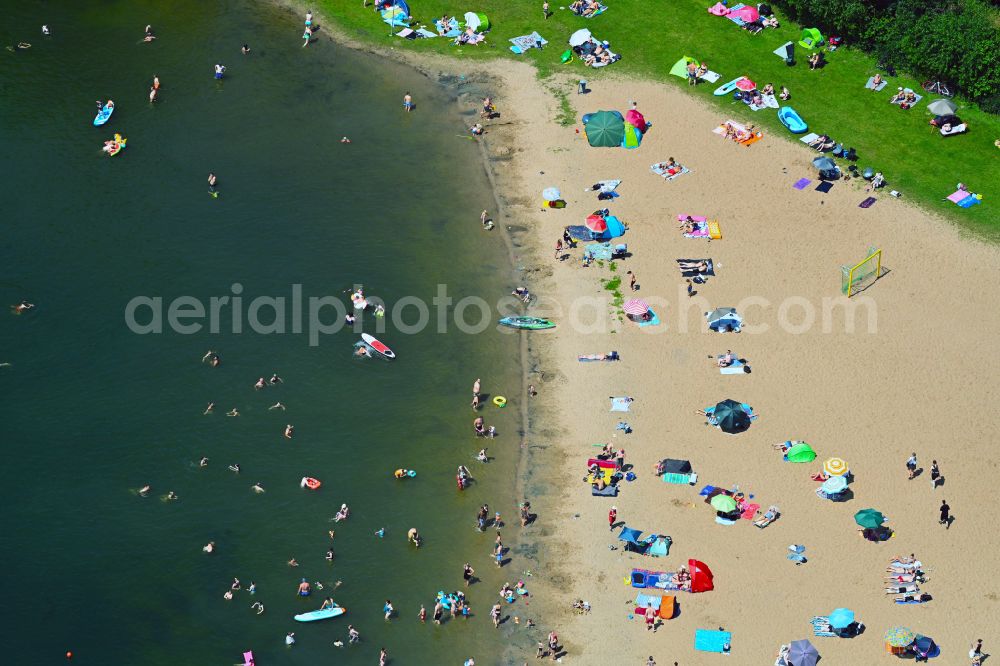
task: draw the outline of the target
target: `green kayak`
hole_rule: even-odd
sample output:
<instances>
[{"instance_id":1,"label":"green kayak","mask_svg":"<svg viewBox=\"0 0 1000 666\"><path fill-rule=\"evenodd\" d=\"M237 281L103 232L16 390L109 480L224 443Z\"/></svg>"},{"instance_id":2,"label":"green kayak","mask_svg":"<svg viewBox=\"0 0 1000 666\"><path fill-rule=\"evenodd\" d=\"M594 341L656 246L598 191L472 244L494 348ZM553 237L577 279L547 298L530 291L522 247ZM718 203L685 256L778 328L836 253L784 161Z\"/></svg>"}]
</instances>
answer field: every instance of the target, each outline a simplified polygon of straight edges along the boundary
<instances>
[{"instance_id":1,"label":"green kayak","mask_svg":"<svg viewBox=\"0 0 1000 666\"><path fill-rule=\"evenodd\" d=\"M556 324L546 319L531 317L506 317L499 320L500 325L518 329L537 330L554 328Z\"/></svg>"}]
</instances>

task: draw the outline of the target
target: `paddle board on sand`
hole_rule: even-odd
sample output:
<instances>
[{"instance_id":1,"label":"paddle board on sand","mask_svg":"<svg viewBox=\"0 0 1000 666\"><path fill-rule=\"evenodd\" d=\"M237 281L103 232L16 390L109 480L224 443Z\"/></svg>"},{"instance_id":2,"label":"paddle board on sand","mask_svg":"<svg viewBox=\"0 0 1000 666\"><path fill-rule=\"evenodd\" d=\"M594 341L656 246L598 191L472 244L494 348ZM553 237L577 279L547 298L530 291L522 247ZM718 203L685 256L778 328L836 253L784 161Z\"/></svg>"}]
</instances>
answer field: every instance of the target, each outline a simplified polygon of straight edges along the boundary
<instances>
[{"instance_id":1,"label":"paddle board on sand","mask_svg":"<svg viewBox=\"0 0 1000 666\"><path fill-rule=\"evenodd\" d=\"M395 359L395 353L383 343L378 340L369 334L365 333L361 334L362 339L371 349L387 359Z\"/></svg>"},{"instance_id":2,"label":"paddle board on sand","mask_svg":"<svg viewBox=\"0 0 1000 666\"><path fill-rule=\"evenodd\" d=\"M716 96L721 96L726 95L736 89L736 84L744 77L739 77L724 84L716 89L713 93Z\"/></svg>"},{"instance_id":3,"label":"paddle board on sand","mask_svg":"<svg viewBox=\"0 0 1000 666\"><path fill-rule=\"evenodd\" d=\"M300 622L310 622L323 620L337 617L344 614L346 610L338 605L332 608L317 610L301 614L295 615L293 619Z\"/></svg>"}]
</instances>

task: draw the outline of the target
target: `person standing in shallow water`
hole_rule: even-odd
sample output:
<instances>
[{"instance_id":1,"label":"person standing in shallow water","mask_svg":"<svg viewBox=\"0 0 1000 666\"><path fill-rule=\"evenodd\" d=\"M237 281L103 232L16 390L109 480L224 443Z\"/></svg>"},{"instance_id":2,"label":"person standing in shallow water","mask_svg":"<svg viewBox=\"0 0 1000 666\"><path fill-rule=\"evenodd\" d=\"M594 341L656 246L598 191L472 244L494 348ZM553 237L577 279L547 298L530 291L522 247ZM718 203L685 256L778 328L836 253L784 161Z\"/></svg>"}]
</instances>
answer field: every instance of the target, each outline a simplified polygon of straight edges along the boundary
<instances>
[{"instance_id":1,"label":"person standing in shallow water","mask_svg":"<svg viewBox=\"0 0 1000 666\"><path fill-rule=\"evenodd\" d=\"M413 108L412 97L409 92L405 92L403 99L403 105L406 112L410 112Z\"/></svg>"}]
</instances>

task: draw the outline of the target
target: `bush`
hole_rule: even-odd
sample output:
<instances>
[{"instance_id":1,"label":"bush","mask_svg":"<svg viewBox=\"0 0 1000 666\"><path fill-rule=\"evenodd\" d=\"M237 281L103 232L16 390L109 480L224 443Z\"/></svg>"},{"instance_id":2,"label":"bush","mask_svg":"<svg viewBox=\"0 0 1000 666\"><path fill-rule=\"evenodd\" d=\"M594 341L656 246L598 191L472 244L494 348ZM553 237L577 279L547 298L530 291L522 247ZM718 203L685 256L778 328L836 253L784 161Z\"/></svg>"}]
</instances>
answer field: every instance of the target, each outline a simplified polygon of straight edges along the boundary
<instances>
[{"instance_id":1,"label":"bush","mask_svg":"<svg viewBox=\"0 0 1000 666\"><path fill-rule=\"evenodd\" d=\"M939 79L955 86L969 99L981 100L994 93L1000 86L1000 15L982 0L874 0L775 0L791 18L804 25L819 27L826 34L842 35L861 48L892 64L923 77Z\"/></svg>"}]
</instances>

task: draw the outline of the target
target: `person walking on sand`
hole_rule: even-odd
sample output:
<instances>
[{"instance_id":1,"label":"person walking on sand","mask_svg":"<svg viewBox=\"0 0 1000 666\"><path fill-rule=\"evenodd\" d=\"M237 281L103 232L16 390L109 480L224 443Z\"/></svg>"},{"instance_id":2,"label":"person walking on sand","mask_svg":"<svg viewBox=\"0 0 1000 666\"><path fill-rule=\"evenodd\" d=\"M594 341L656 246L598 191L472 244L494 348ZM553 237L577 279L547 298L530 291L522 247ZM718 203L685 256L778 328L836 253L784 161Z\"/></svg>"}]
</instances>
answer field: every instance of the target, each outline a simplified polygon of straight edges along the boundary
<instances>
[{"instance_id":1,"label":"person walking on sand","mask_svg":"<svg viewBox=\"0 0 1000 666\"><path fill-rule=\"evenodd\" d=\"M637 291L637 278L634 272L630 270L626 272L630 277L629 287L632 292Z\"/></svg>"},{"instance_id":2,"label":"person walking on sand","mask_svg":"<svg viewBox=\"0 0 1000 666\"><path fill-rule=\"evenodd\" d=\"M403 105L406 112L410 112L413 106L412 97L408 91L404 94L403 101Z\"/></svg>"},{"instance_id":3,"label":"person walking on sand","mask_svg":"<svg viewBox=\"0 0 1000 666\"><path fill-rule=\"evenodd\" d=\"M930 475L932 490L936 489L938 485L940 479L942 478L940 472L937 461L936 460L932 460Z\"/></svg>"},{"instance_id":4,"label":"person walking on sand","mask_svg":"<svg viewBox=\"0 0 1000 666\"><path fill-rule=\"evenodd\" d=\"M906 462L906 468L908 471L908 480L912 480L915 476L917 467L917 455L914 451Z\"/></svg>"},{"instance_id":5,"label":"person walking on sand","mask_svg":"<svg viewBox=\"0 0 1000 666\"><path fill-rule=\"evenodd\" d=\"M616 506L612 506L608 514L609 530L613 531L617 518L617 510Z\"/></svg>"},{"instance_id":6,"label":"person walking on sand","mask_svg":"<svg viewBox=\"0 0 1000 666\"><path fill-rule=\"evenodd\" d=\"M561 237L555 245L555 253L554 258L559 259L561 254L563 250L563 245Z\"/></svg>"},{"instance_id":7,"label":"person walking on sand","mask_svg":"<svg viewBox=\"0 0 1000 666\"><path fill-rule=\"evenodd\" d=\"M950 526L951 519L950 512L950 507L943 498L940 508L939 506L940 515L939 520L939 524L945 525L947 530Z\"/></svg>"}]
</instances>

